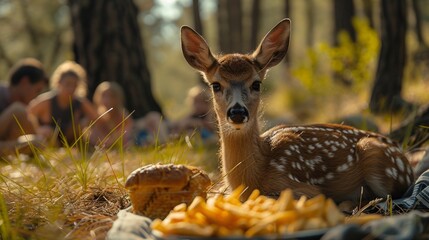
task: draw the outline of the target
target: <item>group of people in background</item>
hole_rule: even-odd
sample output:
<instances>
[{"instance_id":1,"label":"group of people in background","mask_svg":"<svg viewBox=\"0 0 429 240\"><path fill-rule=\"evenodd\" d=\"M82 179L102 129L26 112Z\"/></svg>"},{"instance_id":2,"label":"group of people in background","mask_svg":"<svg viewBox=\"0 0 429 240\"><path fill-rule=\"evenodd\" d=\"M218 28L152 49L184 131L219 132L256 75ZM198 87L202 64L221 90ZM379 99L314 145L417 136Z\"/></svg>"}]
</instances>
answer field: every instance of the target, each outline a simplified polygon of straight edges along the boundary
<instances>
[{"instance_id":1,"label":"group of people in background","mask_svg":"<svg viewBox=\"0 0 429 240\"><path fill-rule=\"evenodd\" d=\"M172 122L167 120L157 112L151 112L142 118L134 119L125 107L125 97L122 87L115 81L105 81L99 84L94 93L92 101L87 99L87 79L85 70L77 62L67 61L59 65L49 79L43 68L42 63L35 59L30 58L19 61L11 70L9 76L9 86L0 86L0 156L17 153L27 153L31 151L29 142L38 147L49 145L57 146L66 145L71 145L78 139L88 140L91 145L107 147L117 144L126 146L150 144L155 141L163 143L173 136L199 131L201 138L209 138L214 136L216 126L207 90L200 86L196 86L189 91L188 100L192 107L191 113L186 117L180 120Z\"/></svg>"}]
</instances>

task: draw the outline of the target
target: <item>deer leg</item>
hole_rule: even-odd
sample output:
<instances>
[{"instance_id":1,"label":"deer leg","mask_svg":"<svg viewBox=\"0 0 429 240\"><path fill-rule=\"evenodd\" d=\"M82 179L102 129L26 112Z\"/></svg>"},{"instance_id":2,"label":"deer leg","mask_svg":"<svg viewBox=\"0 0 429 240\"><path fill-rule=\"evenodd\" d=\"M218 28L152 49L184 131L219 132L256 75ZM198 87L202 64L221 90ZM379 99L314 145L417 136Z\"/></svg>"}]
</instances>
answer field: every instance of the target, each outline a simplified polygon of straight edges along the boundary
<instances>
[{"instance_id":1,"label":"deer leg","mask_svg":"<svg viewBox=\"0 0 429 240\"><path fill-rule=\"evenodd\" d=\"M390 144L385 143L374 137L367 137L360 139L356 146L358 161L367 189L367 193L364 192L364 199L371 200L372 197L385 197L390 194L393 198L400 197L405 192L410 185L413 179L412 171L405 156L400 151L398 148Z\"/></svg>"}]
</instances>

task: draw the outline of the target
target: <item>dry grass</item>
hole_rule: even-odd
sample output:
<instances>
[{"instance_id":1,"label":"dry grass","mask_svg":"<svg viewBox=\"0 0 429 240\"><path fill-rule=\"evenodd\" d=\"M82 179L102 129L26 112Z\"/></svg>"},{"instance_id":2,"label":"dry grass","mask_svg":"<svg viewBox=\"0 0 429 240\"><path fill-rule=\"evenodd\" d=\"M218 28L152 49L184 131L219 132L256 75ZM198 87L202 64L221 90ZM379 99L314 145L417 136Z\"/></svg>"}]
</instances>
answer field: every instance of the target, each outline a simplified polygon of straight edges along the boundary
<instances>
[{"instance_id":1,"label":"dry grass","mask_svg":"<svg viewBox=\"0 0 429 240\"><path fill-rule=\"evenodd\" d=\"M103 239L106 233L110 228L118 211L130 207L130 201L124 183L129 173L135 169L146 164L159 162L164 163L189 164L199 166L215 175L217 166L215 151L201 148L196 141L186 142L181 139L163 146L153 146L142 149L121 149L107 150L99 149L92 152L83 154L76 148L50 149L42 151L40 155L34 158L19 156L12 158L1 164L0 202L4 204L4 208L0 208L2 217L0 224L2 239L20 239L24 238L37 239ZM194 145L190 148L190 143Z\"/></svg>"}]
</instances>

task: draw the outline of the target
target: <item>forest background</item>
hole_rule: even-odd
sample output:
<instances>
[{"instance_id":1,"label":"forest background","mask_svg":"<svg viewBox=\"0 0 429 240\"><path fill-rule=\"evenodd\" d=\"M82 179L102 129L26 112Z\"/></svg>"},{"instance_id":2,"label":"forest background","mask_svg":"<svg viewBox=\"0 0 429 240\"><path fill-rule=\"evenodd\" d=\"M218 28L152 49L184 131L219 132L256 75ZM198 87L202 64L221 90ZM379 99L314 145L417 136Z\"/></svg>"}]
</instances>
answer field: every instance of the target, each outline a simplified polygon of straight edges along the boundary
<instances>
[{"instance_id":1,"label":"forest background","mask_svg":"<svg viewBox=\"0 0 429 240\"><path fill-rule=\"evenodd\" d=\"M113 1L94 3L90 1L2 0L0 4L0 79L6 81L8 69L19 59L25 57L35 57L43 61L49 74L64 60L76 60L88 70L89 99L98 83L102 81L118 81L126 88L127 106L136 118L151 110L162 111L167 119L179 119L188 113L190 108L185 103L187 91L200 81L197 74L184 61L180 48L179 29L181 25L190 25L203 34L214 52L250 52L262 38L264 34L282 18L289 17L292 21L292 39L285 64L275 68L269 73L264 89L267 116L302 123L334 120L349 114L365 114L375 80L381 43L383 0L331 1L299 1L277 0L273 1L209 0L204 1L176 0L155 1L147 0L125 1ZM406 54L398 58L404 58L404 64L395 68L404 68L404 76L395 76L403 82L402 97L411 102L424 105L428 100L426 81L428 77L426 40L428 33L429 5L427 0L408 0L397 3L399 10L389 9L393 11L402 11L406 21L401 20L397 12L392 19L403 21ZM120 66L124 56L114 52L133 51L139 52L137 63ZM136 42L141 45L124 44L123 41ZM130 26L137 22L138 29L123 27ZM130 92L130 88L140 88L140 92ZM117 37L117 35L125 36L127 31L131 31L128 37ZM115 49L115 45L122 44L121 48ZM108 69L118 69L115 73Z\"/></svg>"},{"instance_id":2,"label":"forest background","mask_svg":"<svg viewBox=\"0 0 429 240\"><path fill-rule=\"evenodd\" d=\"M413 103L412 110L429 103L429 29L429 0L305 0L274 0L270 1L252 0L116 0L102 1L80 0L0 0L0 79L6 84L8 71L15 62L24 57L35 57L43 62L49 75L64 60L74 60L83 65L88 72L89 99L100 81L118 81L126 91L128 109L134 112L132 117L140 117L152 110L162 111L166 118L173 120L183 117L190 112L186 99L188 90L201 81L199 75L188 66L182 55L179 34L180 25L190 25L206 38L214 53L251 52L263 37L277 22L286 17L292 19L292 33L289 51L285 61L270 71L263 87L265 117L269 120L266 126L279 122L296 123L331 122L351 115L372 118L386 134L411 113L401 108L408 102ZM124 183L130 172L144 165L157 162L196 165L206 170L214 181L219 180L217 146L198 145L193 139L185 138L176 142L136 149L96 149L89 152L83 140L61 149L33 150L35 154L30 158L19 155L0 164L0 239L103 239L120 209L128 208L130 203ZM400 104L394 106L384 104L396 101Z\"/></svg>"}]
</instances>

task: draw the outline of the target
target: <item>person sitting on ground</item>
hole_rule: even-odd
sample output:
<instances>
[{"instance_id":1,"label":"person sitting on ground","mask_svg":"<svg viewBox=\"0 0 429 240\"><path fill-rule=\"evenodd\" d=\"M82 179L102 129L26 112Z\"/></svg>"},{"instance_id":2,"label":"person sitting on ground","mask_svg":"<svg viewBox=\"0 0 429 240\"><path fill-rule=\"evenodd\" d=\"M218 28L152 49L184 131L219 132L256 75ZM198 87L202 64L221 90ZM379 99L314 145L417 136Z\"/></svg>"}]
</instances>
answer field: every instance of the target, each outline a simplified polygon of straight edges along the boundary
<instances>
[{"instance_id":1,"label":"person sitting on ground","mask_svg":"<svg viewBox=\"0 0 429 240\"><path fill-rule=\"evenodd\" d=\"M124 105L124 93L122 88L118 83L105 81L99 84L96 89L93 98L93 102L95 105L99 118L90 128L89 135L90 143L95 146L100 144L109 147L117 142L122 138L122 142L124 146L129 146L133 144L133 132L134 122Z\"/></svg>"},{"instance_id":2,"label":"person sitting on ground","mask_svg":"<svg viewBox=\"0 0 429 240\"><path fill-rule=\"evenodd\" d=\"M136 119L135 120L134 128L135 136L134 135L136 145L141 146L147 145L155 143L165 143L168 139L168 123L160 113L155 111L151 111L144 116Z\"/></svg>"},{"instance_id":3,"label":"person sitting on ground","mask_svg":"<svg viewBox=\"0 0 429 240\"><path fill-rule=\"evenodd\" d=\"M37 132L48 139L59 140L59 143L65 144L64 139L68 144L72 144L81 136L81 132L86 126L89 121L95 121L98 115L94 107L90 101L85 98L86 92L86 72L80 65L72 61L66 61L57 67L52 76L51 83L51 90L38 96L29 105L29 112L38 126Z\"/></svg>"},{"instance_id":4,"label":"person sitting on ground","mask_svg":"<svg viewBox=\"0 0 429 240\"><path fill-rule=\"evenodd\" d=\"M175 122L171 123L171 130L172 134L191 134L197 131L200 135L203 140L211 139L211 138L215 137L215 133L217 128L216 122L210 99L209 90L206 86L198 85L190 89L188 93L187 99L187 103L192 107L191 112L185 117Z\"/></svg>"},{"instance_id":5,"label":"person sitting on ground","mask_svg":"<svg viewBox=\"0 0 429 240\"><path fill-rule=\"evenodd\" d=\"M29 102L43 91L47 85L48 79L46 75L41 62L32 58L26 58L17 62L11 69L9 73L9 86L0 85L0 156L4 156L15 152L15 150L24 147L21 152L26 154L30 150L27 143L18 140L21 135L28 134L34 134L35 130L30 120L28 119L26 107Z\"/></svg>"}]
</instances>

